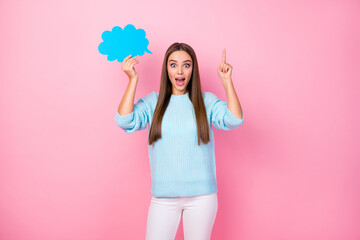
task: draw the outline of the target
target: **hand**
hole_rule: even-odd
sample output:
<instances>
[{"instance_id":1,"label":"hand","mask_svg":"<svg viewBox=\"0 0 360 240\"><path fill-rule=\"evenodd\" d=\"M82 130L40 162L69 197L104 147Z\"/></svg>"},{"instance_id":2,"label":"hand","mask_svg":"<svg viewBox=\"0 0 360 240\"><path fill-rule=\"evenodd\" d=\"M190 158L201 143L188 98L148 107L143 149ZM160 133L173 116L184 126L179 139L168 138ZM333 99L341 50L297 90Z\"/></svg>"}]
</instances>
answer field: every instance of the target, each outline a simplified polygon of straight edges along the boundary
<instances>
[{"instance_id":1,"label":"hand","mask_svg":"<svg viewBox=\"0 0 360 240\"><path fill-rule=\"evenodd\" d=\"M226 63L226 51L224 48L222 56L222 61L217 69L218 74L220 78L221 79L224 86L230 81L231 81L232 66L230 64Z\"/></svg>"},{"instance_id":2,"label":"hand","mask_svg":"<svg viewBox=\"0 0 360 240\"><path fill-rule=\"evenodd\" d=\"M138 77L138 73L136 71L134 67L135 63L136 64L140 62L135 58L137 57L130 58L131 55L129 55L123 60L122 65L122 70L126 73L130 80L131 79L136 78Z\"/></svg>"}]
</instances>

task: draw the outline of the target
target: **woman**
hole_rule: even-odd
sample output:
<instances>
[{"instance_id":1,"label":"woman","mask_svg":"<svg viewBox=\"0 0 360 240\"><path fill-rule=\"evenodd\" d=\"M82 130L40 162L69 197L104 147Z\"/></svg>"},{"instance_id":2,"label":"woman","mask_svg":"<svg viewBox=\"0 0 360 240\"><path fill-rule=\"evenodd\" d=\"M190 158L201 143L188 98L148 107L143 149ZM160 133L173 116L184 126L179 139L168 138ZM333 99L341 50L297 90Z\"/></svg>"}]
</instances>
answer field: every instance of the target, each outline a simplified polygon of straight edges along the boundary
<instances>
[{"instance_id":1,"label":"woman","mask_svg":"<svg viewBox=\"0 0 360 240\"><path fill-rule=\"evenodd\" d=\"M238 128L243 122L243 116L242 109L233 86L231 76L232 65L226 63L225 48L223 52L222 62L217 70L226 92L228 103L221 100L210 92L202 92L201 87L198 63L194 50L188 45L184 43L174 43L166 50L162 68L160 88L159 93L153 91L133 104L138 77L138 73L134 70L134 65L138 63L136 57L132 58L128 56L123 60L122 69L129 78L129 83L116 113L115 122L127 133L145 129L149 122L149 155L152 185L151 190L152 198L150 203L147 221L146 240L163 240L174 239L182 216L183 220L184 236L186 240L206 240L210 239L212 228L216 217L218 205L213 133L212 126L218 129L228 130Z\"/></svg>"}]
</instances>

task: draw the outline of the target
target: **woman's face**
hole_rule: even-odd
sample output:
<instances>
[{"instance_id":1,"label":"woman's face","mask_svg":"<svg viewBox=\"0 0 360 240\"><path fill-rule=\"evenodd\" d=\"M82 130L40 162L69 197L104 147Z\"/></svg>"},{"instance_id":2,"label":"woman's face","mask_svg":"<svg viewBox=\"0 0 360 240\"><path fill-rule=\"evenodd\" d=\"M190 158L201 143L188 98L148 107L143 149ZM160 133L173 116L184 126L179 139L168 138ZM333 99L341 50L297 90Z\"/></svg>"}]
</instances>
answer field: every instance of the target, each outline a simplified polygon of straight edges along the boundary
<instances>
[{"instance_id":1,"label":"woman's face","mask_svg":"<svg viewBox=\"0 0 360 240\"><path fill-rule=\"evenodd\" d=\"M170 80L172 84L172 94L178 95L181 94L185 94L186 92L187 86L191 78L192 74L193 63L191 57L186 51L181 50L179 51L175 51L171 53L168 59L167 66L168 75ZM180 78L180 80L176 79Z\"/></svg>"}]
</instances>

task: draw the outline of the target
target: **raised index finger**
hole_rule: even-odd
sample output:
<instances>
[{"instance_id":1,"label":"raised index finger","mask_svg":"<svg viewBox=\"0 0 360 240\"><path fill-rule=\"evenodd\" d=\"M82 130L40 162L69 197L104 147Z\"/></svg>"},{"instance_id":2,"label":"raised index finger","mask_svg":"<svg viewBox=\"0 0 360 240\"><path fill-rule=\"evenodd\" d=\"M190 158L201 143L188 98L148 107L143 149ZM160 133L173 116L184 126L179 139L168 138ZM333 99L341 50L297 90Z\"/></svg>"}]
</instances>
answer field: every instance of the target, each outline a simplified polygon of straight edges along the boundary
<instances>
[{"instance_id":1,"label":"raised index finger","mask_svg":"<svg viewBox=\"0 0 360 240\"><path fill-rule=\"evenodd\" d=\"M222 62L226 62L226 52L225 48L224 48L222 56Z\"/></svg>"}]
</instances>

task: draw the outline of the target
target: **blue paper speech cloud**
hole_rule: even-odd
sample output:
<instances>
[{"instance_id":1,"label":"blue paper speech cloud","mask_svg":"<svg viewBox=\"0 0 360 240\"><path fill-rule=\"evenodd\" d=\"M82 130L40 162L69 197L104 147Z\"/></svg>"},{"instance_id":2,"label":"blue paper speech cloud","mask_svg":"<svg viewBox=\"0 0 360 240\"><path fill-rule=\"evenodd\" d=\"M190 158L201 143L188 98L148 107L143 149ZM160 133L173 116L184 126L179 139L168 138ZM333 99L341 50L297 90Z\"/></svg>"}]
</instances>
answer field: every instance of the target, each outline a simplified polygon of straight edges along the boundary
<instances>
[{"instance_id":1,"label":"blue paper speech cloud","mask_svg":"<svg viewBox=\"0 0 360 240\"><path fill-rule=\"evenodd\" d=\"M145 51L148 53L153 54L147 48L149 41L145 38L146 34L143 29L136 29L132 24L128 24L123 29L118 26L113 27L111 31L103 31L102 36L103 42L100 43L98 47L99 52L104 55L108 55L107 60L112 61L117 60L118 62L122 62L124 58L131 54L131 57L140 56L144 55Z\"/></svg>"}]
</instances>

